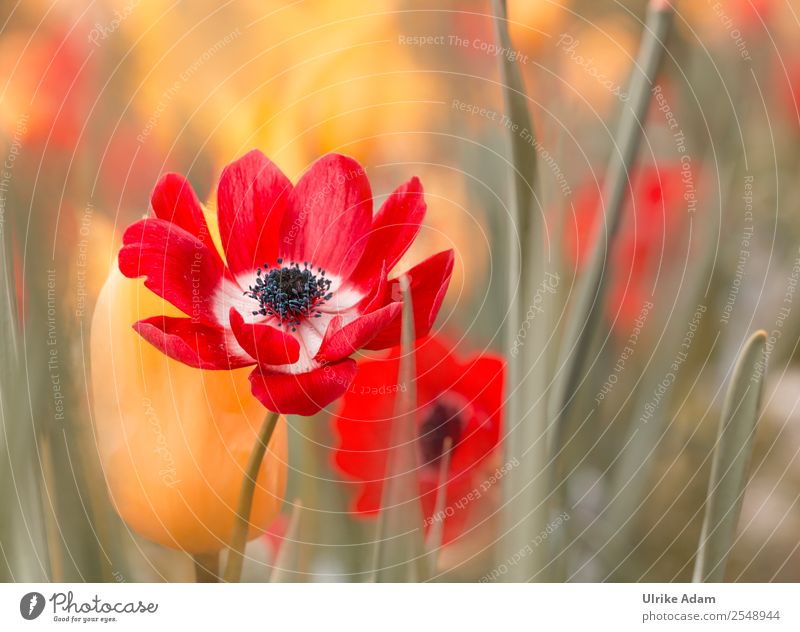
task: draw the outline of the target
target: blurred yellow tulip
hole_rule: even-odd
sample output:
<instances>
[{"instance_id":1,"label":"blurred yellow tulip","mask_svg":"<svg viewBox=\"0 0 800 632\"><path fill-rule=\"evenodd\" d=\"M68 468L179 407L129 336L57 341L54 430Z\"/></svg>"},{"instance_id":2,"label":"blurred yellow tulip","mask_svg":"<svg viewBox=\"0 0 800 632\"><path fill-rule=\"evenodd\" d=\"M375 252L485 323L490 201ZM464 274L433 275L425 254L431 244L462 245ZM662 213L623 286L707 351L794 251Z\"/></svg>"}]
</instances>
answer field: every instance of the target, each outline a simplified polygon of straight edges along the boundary
<instances>
[{"instance_id":1,"label":"blurred yellow tulip","mask_svg":"<svg viewBox=\"0 0 800 632\"><path fill-rule=\"evenodd\" d=\"M92 323L91 340L92 379L96 440L111 499L118 513L133 530L155 542L194 554L212 553L225 547L230 539L245 469L266 410L251 396L247 369L236 371L201 371L171 360L142 339L130 327L137 319L158 314L176 315L176 310L145 289L141 281L125 279L115 265L99 296ZM250 539L267 529L281 507L286 479L287 434L285 420L280 419L258 476L251 518Z\"/></svg>"}]
</instances>

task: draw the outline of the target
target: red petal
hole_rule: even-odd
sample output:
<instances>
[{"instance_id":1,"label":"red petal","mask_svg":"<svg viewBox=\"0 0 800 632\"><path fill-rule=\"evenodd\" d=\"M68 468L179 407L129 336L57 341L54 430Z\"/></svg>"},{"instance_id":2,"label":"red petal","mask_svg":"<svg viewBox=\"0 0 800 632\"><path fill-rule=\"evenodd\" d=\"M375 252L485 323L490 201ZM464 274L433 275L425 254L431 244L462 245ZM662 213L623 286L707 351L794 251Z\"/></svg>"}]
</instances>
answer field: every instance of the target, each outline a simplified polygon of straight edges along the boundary
<instances>
[{"instance_id":1,"label":"red petal","mask_svg":"<svg viewBox=\"0 0 800 632\"><path fill-rule=\"evenodd\" d=\"M502 412L505 374L505 363L502 357L485 351L481 356L472 359L461 371L460 376L453 389L466 397L475 405L489 415L494 415Z\"/></svg>"},{"instance_id":2,"label":"red petal","mask_svg":"<svg viewBox=\"0 0 800 632\"><path fill-rule=\"evenodd\" d=\"M151 206L157 218L171 222L198 238L204 243L212 244L207 224L199 201L189 182L181 175L173 173L167 173L161 178L156 185L151 197Z\"/></svg>"},{"instance_id":3,"label":"red petal","mask_svg":"<svg viewBox=\"0 0 800 632\"><path fill-rule=\"evenodd\" d=\"M279 365L296 363L299 358L300 348L298 340L292 336L274 327L261 323L246 323L240 313L233 306L230 310L230 324L235 337L244 350L259 364Z\"/></svg>"},{"instance_id":4,"label":"red petal","mask_svg":"<svg viewBox=\"0 0 800 632\"><path fill-rule=\"evenodd\" d=\"M218 212L221 238L229 268L235 273L252 270L266 262L274 264L278 254L279 229L292 188L291 182L271 161L258 150L253 150L224 169L218 187Z\"/></svg>"},{"instance_id":5,"label":"red petal","mask_svg":"<svg viewBox=\"0 0 800 632\"><path fill-rule=\"evenodd\" d=\"M383 485L383 480L372 482L364 484L359 495L354 504L354 511L360 514L369 516L373 516L380 511L382 501Z\"/></svg>"},{"instance_id":6,"label":"red petal","mask_svg":"<svg viewBox=\"0 0 800 632\"><path fill-rule=\"evenodd\" d=\"M142 337L169 357L195 368L225 370L250 366L254 363L252 359L230 354L224 330L208 324L194 322L189 318L179 318L159 316L135 322L133 327Z\"/></svg>"},{"instance_id":7,"label":"red petal","mask_svg":"<svg viewBox=\"0 0 800 632\"><path fill-rule=\"evenodd\" d=\"M353 159L337 154L329 154L319 159L301 178L290 196L291 203L284 217L281 232L280 252L283 257L296 262L308 262L343 278L348 278L362 257L367 241L366 236L372 221L372 195L370 185L363 168Z\"/></svg>"},{"instance_id":8,"label":"red petal","mask_svg":"<svg viewBox=\"0 0 800 632\"><path fill-rule=\"evenodd\" d=\"M472 360L461 372L452 389L465 397L476 412L470 420L454 453L451 468L453 475L471 471L494 451L500 440L504 400L504 361L498 356L486 354Z\"/></svg>"},{"instance_id":9,"label":"red petal","mask_svg":"<svg viewBox=\"0 0 800 632\"><path fill-rule=\"evenodd\" d=\"M145 286L194 319L216 325L216 318L213 311L212 297L221 280L225 270L216 250L176 225L161 219L146 219L135 223L126 230L123 237L123 246L118 257L120 271L129 278L146 277Z\"/></svg>"},{"instance_id":10,"label":"red petal","mask_svg":"<svg viewBox=\"0 0 800 632\"><path fill-rule=\"evenodd\" d=\"M350 385L357 371L356 362L350 358L308 372L296 374L278 373L258 366L251 374L250 378L253 395L269 410L283 414L313 415L342 395Z\"/></svg>"},{"instance_id":11,"label":"red petal","mask_svg":"<svg viewBox=\"0 0 800 632\"><path fill-rule=\"evenodd\" d=\"M417 389L418 401L423 404L433 400L443 393L454 388L454 384L461 376L464 367L455 353L455 342L440 334L417 340L415 347L415 360L417 375ZM399 347L396 353L400 353Z\"/></svg>"},{"instance_id":12,"label":"red petal","mask_svg":"<svg viewBox=\"0 0 800 632\"><path fill-rule=\"evenodd\" d=\"M353 283L368 287L380 273L385 260L386 271L390 271L408 249L419 231L421 223L425 215L426 207L422 186L418 178L414 177L408 182L395 190L382 206L373 220L366 246L360 262L352 276Z\"/></svg>"},{"instance_id":13,"label":"red petal","mask_svg":"<svg viewBox=\"0 0 800 632\"><path fill-rule=\"evenodd\" d=\"M378 276L372 281L373 285L367 294L359 303L357 308L360 313L369 313L379 309L384 302L384 293L388 283L386 263L384 260Z\"/></svg>"},{"instance_id":14,"label":"red petal","mask_svg":"<svg viewBox=\"0 0 800 632\"><path fill-rule=\"evenodd\" d=\"M398 390L398 375L399 363L397 357L383 360L370 360L359 363L359 371L343 398L335 419L335 426L339 441L335 454L336 465L344 472L354 478L363 481L381 481L385 475L386 463L390 442L391 425L395 416L395 402Z\"/></svg>"},{"instance_id":15,"label":"red petal","mask_svg":"<svg viewBox=\"0 0 800 632\"><path fill-rule=\"evenodd\" d=\"M341 328L341 315L334 318L329 325L315 359L321 362L329 362L341 359L349 356L369 342L377 335L392 321L398 316L402 308L402 303L392 303L372 312L359 317Z\"/></svg>"},{"instance_id":16,"label":"red petal","mask_svg":"<svg viewBox=\"0 0 800 632\"><path fill-rule=\"evenodd\" d=\"M425 336L430 332L446 293L452 272L454 259L453 249L434 255L417 265L406 273L411 279L410 288L414 314L415 334L417 338ZM363 348L374 350L384 349L399 344L400 338L401 319L399 315ZM384 292L383 303L402 302L398 279L391 279Z\"/></svg>"}]
</instances>

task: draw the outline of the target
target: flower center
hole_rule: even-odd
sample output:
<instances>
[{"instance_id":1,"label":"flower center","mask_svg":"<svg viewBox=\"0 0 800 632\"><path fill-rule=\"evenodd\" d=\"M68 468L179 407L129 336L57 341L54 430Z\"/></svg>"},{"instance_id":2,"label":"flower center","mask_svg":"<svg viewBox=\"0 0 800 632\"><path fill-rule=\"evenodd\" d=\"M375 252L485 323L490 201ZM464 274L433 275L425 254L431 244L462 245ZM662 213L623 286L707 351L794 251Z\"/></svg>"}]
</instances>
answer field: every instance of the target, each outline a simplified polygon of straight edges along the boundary
<instances>
[{"instance_id":1,"label":"flower center","mask_svg":"<svg viewBox=\"0 0 800 632\"><path fill-rule=\"evenodd\" d=\"M419 429L419 440L424 465L436 465L443 455L445 440L449 437L452 442L451 446L456 446L461 438L463 427L463 407L452 402L444 401L440 398L433 403L426 412L424 420Z\"/></svg>"},{"instance_id":2,"label":"flower center","mask_svg":"<svg viewBox=\"0 0 800 632\"><path fill-rule=\"evenodd\" d=\"M331 280L325 277L325 273L320 267L316 271L305 261L302 267L293 261L283 266L283 260L279 258L276 267L272 267L267 263L257 269L255 282L244 294L256 300L260 308L252 312L252 315L273 316L279 319L281 325L285 324L294 330L303 318L321 315L317 308L333 296L330 292Z\"/></svg>"}]
</instances>

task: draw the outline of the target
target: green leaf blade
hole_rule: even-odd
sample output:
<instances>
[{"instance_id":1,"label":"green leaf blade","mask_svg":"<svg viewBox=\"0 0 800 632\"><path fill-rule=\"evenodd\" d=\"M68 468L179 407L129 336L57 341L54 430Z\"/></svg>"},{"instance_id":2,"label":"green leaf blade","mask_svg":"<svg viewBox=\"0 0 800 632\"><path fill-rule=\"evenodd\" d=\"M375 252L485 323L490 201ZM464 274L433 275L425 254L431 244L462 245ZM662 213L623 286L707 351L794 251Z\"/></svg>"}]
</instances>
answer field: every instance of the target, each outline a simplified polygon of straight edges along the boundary
<instances>
[{"instance_id":1,"label":"green leaf blade","mask_svg":"<svg viewBox=\"0 0 800 632\"><path fill-rule=\"evenodd\" d=\"M766 331L757 331L748 339L739 355L723 408L713 460L706 503L706 512L695 564L694 582L724 582L726 564L734 541L747 479L747 472L752 450L753 439L759 415L764 375L766 367Z\"/></svg>"}]
</instances>

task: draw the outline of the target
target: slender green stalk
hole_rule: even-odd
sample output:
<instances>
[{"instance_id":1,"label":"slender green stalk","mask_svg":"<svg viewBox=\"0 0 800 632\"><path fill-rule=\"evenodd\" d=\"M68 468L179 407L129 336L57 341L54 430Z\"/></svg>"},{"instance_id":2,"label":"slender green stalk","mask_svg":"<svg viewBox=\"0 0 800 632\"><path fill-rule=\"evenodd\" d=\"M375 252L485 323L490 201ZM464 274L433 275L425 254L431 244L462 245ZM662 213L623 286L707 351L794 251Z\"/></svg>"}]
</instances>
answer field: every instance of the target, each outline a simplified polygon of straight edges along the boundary
<instances>
[{"instance_id":1,"label":"slender green stalk","mask_svg":"<svg viewBox=\"0 0 800 632\"><path fill-rule=\"evenodd\" d=\"M8 226L0 225L0 280L3 284L0 288L0 432L0 493L4 499L5 511L4 519L0 521L0 545L4 546L0 554L0 581L6 582L15 581L15 564L8 551L16 536L18 517L18 507L11 503L15 497L13 475L14 471L12 455L21 453L19 447L21 436L20 418L18 398L13 395L19 392L19 346L17 338L18 324L13 260L11 256L11 237Z\"/></svg>"},{"instance_id":2,"label":"slender green stalk","mask_svg":"<svg viewBox=\"0 0 800 632\"><path fill-rule=\"evenodd\" d=\"M667 421L674 391L670 389L664 396L659 405L648 417L643 416L659 383L668 372L685 332L683 328L665 329L648 364L646 372L638 384L628 428L621 443L620 453L609 480L609 501L605 509L602 529L611 536L605 544L606 559L613 560L611 577L624 581L626 568L631 562L631 534L637 524L637 516L651 490L653 469L656 463L655 455L667 430ZM714 245L718 238L722 214L734 201L734 169L730 169L726 177L725 195L719 199L719 213L710 213L700 221L695 257L688 259L691 270L681 281L682 290L670 313L672 322L689 324L704 298L719 255ZM689 234L695 234L693 219ZM703 165L711 160L703 160Z\"/></svg>"},{"instance_id":3,"label":"slender green stalk","mask_svg":"<svg viewBox=\"0 0 800 632\"><path fill-rule=\"evenodd\" d=\"M17 299L15 273L22 271L15 268L12 245L14 224L14 215L0 227L0 494L4 500L3 516L0 520L0 581L48 581L52 575L49 566L49 557L52 550L47 540L46 515L40 499L44 499L45 490L40 469L30 457L36 447L36 435L29 400L23 394L40 392L41 373L26 373Z\"/></svg>"},{"instance_id":4,"label":"slender green stalk","mask_svg":"<svg viewBox=\"0 0 800 632\"><path fill-rule=\"evenodd\" d=\"M444 527L444 519L446 510L447 488L451 458L452 442L452 437L447 436L443 442L442 453L439 465L439 477L432 524L425 540L425 544L429 561L429 572L431 576L435 575L437 569L439 553L442 546Z\"/></svg>"},{"instance_id":5,"label":"slender green stalk","mask_svg":"<svg viewBox=\"0 0 800 632\"><path fill-rule=\"evenodd\" d=\"M308 546L302 541L301 524L305 511L301 499L296 499L293 504L287 529L281 543L279 551L273 564L273 568L269 580L272 583L305 582L310 575L308 571Z\"/></svg>"},{"instance_id":6,"label":"slender green stalk","mask_svg":"<svg viewBox=\"0 0 800 632\"><path fill-rule=\"evenodd\" d=\"M537 288L546 277L543 224L534 185L537 180L537 147L523 83L516 63L503 55L500 66L512 161L513 187L513 203L510 210L511 221L507 234L508 276L508 311L506 335L508 354L506 415L507 425L504 446L506 464L513 466L503 480L502 539L498 548L498 564L502 564L530 547L531 540L545 528L548 520L547 433L547 414L545 396L548 380L546 348L549 336L548 328L531 321L528 314L532 311L545 312L551 307L546 293L537 297ZM525 556L502 577L507 581L525 581L540 578L546 558L544 547L534 547L531 553ZM513 49L507 27L506 6L504 0L494 0L497 43L506 50Z\"/></svg>"},{"instance_id":7,"label":"slender green stalk","mask_svg":"<svg viewBox=\"0 0 800 632\"><path fill-rule=\"evenodd\" d=\"M552 453L557 454L561 447L565 424L576 394L583 380L594 332L598 329L597 322L603 313L609 253L618 230L625 196L629 186L629 173L637 155L642 136L644 121L652 96L652 89L666 51L664 44L673 22L673 11L669 3L662 0L651 0L641 46L630 82L629 99L624 104L604 187L603 196L605 219L595 239L590 260L578 282L574 307L569 313L561 355L561 368L554 384L553 396L550 401L550 415L553 425L553 438Z\"/></svg>"},{"instance_id":8,"label":"slender green stalk","mask_svg":"<svg viewBox=\"0 0 800 632\"><path fill-rule=\"evenodd\" d=\"M391 438L378 527L374 560L374 580L380 582L418 582L428 579L427 559L424 546L422 512L419 499L417 440L415 431L414 414L416 403L414 342L415 338L412 303L408 276L402 276L400 280L403 302L401 345L402 354L399 372L397 406L390 434Z\"/></svg>"},{"instance_id":9,"label":"slender green stalk","mask_svg":"<svg viewBox=\"0 0 800 632\"><path fill-rule=\"evenodd\" d=\"M591 355L605 305L606 284L609 254L619 228L622 209L629 186L629 174L637 155L642 136L644 121L652 96L652 89L666 51L665 42L673 22L673 11L669 2L662 0L651 0L640 48L630 81L629 99L624 103L604 186L602 200L606 216L596 237L589 262L577 282L575 302L567 317L559 364L548 404L551 433L549 457L557 463L564 442L565 428L578 401ZM557 492L558 503L566 503L566 486L562 480L561 472L566 471L563 463L550 468L551 485ZM566 562L565 551L569 544L555 539L554 548L563 549L557 553L553 570L562 580L566 575ZM562 540L566 534L562 532L559 536Z\"/></svg>"},{"instance_id":10,"label":"slender green stalk","mask_svg":"<svg viewBox=\"0 0 800 632\"><path fill-rule=\"evenodd\" d=\"M237 509L236 519L229 549L229 553L224 575L224 582L238 582L241 576L243 561L243 555L249 529L253 498L258 474L269 443L279 419L279 413L269 411L265 418L256 443L250 457L241 489Z\"/></svg>"},{"instance_id":11,"label":"slender green stalk","mask_svg":"<svg viewBox=\"0 0 800 632\"><path fill-rule=\"evenodd\" d=\"M720 422L717 441L714 453L706 503L706 510L702 532L697 552L693 582L724 582L726 563L733 545L747 481L747 470L752 451L752 444L759 415L765 367L766 331L757 331L748 339L739 355L727 393Z\"/></svg>"},{"instance_id":12,"label":"slender green stalk","mask_svg":"<svg viewBox=\"0 0 800 632\"><path fill-rule=\"evenodd\" d=\"M49 580L54 583L64 582L64 555L62 549L62 536L59 530L57 510L53 500L55 474L53 464L53 459L49 435L43 434L39 441L42 481L41 485L42 505L42 513L45 523L45 531L49 562Z\"/></svg>"},{"instance_id":13,"label":"slender green stalk","mask_svg":"<svg viewBox=\"0 0 800 632\"><path fill-rule=\"evenodd\" d=\"M215 553L199 554L193 556L196 583L215 583L219 581L219 555Z\"/></svg>"}]
</instances>

